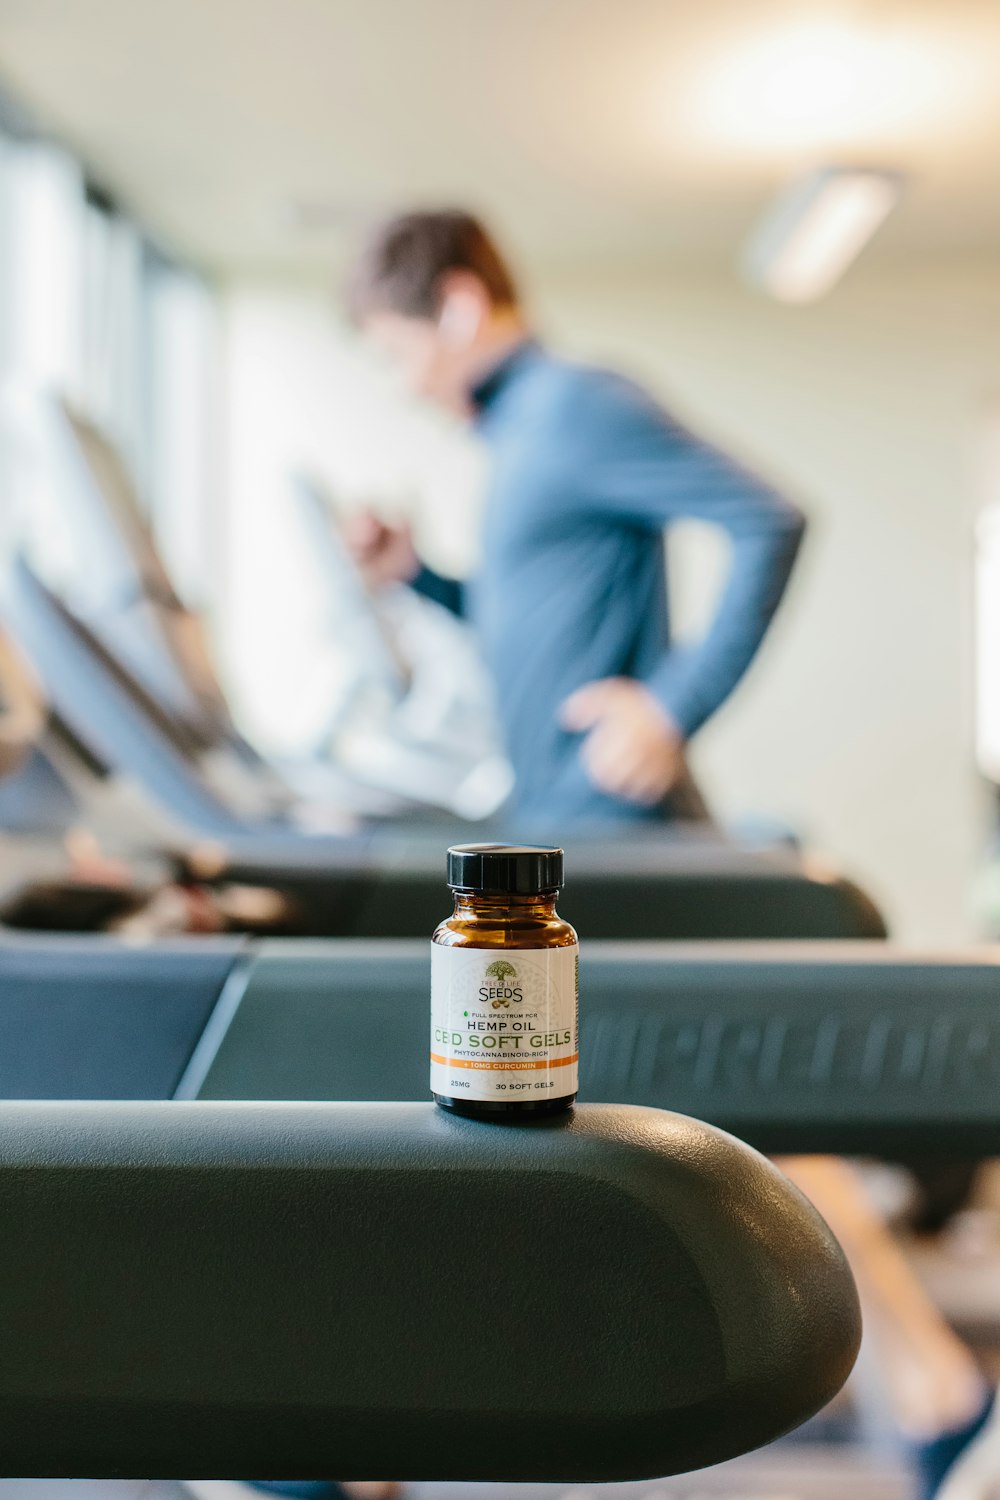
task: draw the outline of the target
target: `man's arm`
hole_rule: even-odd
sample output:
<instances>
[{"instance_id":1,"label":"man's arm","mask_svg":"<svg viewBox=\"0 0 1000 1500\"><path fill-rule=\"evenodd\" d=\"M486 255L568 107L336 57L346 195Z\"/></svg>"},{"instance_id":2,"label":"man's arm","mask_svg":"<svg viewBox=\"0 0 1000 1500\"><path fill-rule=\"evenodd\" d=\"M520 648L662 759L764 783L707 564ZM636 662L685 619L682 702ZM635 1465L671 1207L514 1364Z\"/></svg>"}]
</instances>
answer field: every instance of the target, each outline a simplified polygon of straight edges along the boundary
<instances>
[{"instance_id":1,"label":"man's arm","mask_svg":"<svg viewBox=\"0 0 1000 1500\"><path fill-rule=\"evenodd\" d=\"M441 575L423 563L417 572L409 581L409 586L417 593L443 606L459 618L463 618L465 613L465 590L461 581Z\"/></svg>"},{"instance_id":2,"label":"man's arm","mask_svg":"<svg viewBox=\"0 0 1000 1500\"><path fill-rule=\"evenodd\" d=\"M646 683L684 738L689 738L728 697L752 661L784 593L803 535L806 521L797 507L736 463L630 391L632 398L621 415L621 431L593 483L594 503L607 512L657 529L681 518L695 518L717 525L726 533L732 546L729 572L711 624L701 641L667 652Z\"/></svg>"},{"instance_id":3,"label":"man's arm","mask_svg":"<svg viewBox=\"0 0 1000 1500\"><path fill-rule=\"evenodd\" d=\"M444 606L459 617L464 616L464 588L462 583L439 574L422 563L415 549L408 522L390 524L381 520L373 511L361 510L350 515L341 525L341 536L344 544L368 586L376 588L389 583L405 582L418 593Z\"/></svg>"},{"instance_id":4,"label":"man's arm","mask_svg":"<svg viewBox=\"0 0 1000 1500\"><path fill-rule=\"evenodd\" d=\"M754 657L787 584L806 524L798 509L711 446L691 435L625 381L605 385L588 421L577 421L575 430L586 432L593 456L583 509L593 516L648 527L652 536L675 519L698 518L720 526L730 538L732 554L728 578L710 627L701 642L666 652L643 682L621 677L583 685L562 704L559 717L565 728L585 735L580 754L591 778L605 792L648 806L662 800L684 769L684 744L731 693Z\"/></svg>"}]
</instances>

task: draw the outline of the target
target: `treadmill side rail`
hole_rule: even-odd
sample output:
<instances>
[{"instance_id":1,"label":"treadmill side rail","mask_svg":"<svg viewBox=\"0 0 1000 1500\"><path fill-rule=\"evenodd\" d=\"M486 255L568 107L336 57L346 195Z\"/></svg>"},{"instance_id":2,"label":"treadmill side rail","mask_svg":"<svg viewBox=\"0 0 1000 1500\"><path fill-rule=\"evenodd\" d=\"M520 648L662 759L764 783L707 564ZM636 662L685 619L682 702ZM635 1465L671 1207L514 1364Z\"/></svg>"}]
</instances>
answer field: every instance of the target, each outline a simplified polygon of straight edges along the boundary
<instances>
[{"instance_id":1,"label":"treadmill side rail","mask_svg":"<svg viewBox=\"0 0 1000 1500\"><path fill-rule=\"evenodd\" d=\"M590 1106L550 1124L510 1128L450 1118L431 1105L0 1104L0 1433L3 1474L18 1476L376 1477L577 1481L661 1475L717 1462L775 1438L826 1403L849 1374L861 1333L855 1290L840 1249L819 1217L769 1163L733 1139L691 1120L647 1110Z\"/></svg>"},{"instance_id":2,"label":"treadmill side rail","mask_svg":"<svg viewBox=\"0 0 1000 1500\"><path fill-rule=\"evenodd\" d=\"M895 1159L1000 1152L1000 948L918 955L883 944L700 944L584 942L581 952L580 1098L678 1110L709 1121L770 1152L828 1151L881 1155ZM202 1056L204 1098L426 1099L428 1091L429 944L332 942L307 944L265 943L250 969L246 990L213 1059Z\"/></svg>"}]
</instances>

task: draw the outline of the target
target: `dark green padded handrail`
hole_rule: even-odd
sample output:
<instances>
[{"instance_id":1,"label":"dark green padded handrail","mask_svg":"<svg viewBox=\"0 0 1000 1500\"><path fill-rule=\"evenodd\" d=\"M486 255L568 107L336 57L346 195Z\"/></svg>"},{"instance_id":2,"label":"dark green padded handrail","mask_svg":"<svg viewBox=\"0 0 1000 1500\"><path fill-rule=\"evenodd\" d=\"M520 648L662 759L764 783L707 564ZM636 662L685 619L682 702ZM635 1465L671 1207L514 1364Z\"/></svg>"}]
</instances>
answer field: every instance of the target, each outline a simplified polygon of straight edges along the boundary
<instances>
[{"instance_id":1,"label":"dark green padded handrail","mask_svg":"<svg viewBox=\"0 0 1000 1500\"><path fill-rule=\"evenodd\" d=\"M676 1109L720 1125L763 1150L874 1153L901 1159L950 1153L998 1154L1000 1145L1000 947L949 953L915 954L883 944L597 944L584 941L581 950L581 1099ZM230 990L231 1008L193 1058L184 1086L209 1098L424 1099L427 1095L429 943L265 943L255 956L242 996Z\"/></svg>"},{"instance_id":2,"label":"dark green padded handrail","mask_svg":"<svg viewBox=\"0 0 1000 1500\"><path fill-rule=\"evenodd\" d=\"M649 1476L710 1464L768 1441L824 1405L846 1378L858 1347L859 1314L851 1275L826 1225L770 1164L736 1141L695 1121L650 1110L592 1106L543 1126L500 1127L446 1117L432 1106L34 1103L0 1103L0 1469L11 1476L364 1476L573 1481Z\"/></svg>"}]
</instances>

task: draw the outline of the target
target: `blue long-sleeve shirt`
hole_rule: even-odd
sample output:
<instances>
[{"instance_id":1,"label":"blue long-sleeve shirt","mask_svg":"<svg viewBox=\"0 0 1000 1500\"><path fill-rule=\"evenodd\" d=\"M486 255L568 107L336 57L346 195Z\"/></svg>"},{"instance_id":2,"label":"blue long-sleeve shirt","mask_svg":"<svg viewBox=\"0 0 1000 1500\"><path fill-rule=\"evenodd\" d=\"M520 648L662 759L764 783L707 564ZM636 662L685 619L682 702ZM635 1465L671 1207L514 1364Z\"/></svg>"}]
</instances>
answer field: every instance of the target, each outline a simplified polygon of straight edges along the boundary
<instances>
[{"instance_id":1,"label":"blue long-sleeve shirt","mask_svg":"<svg viewBox=\"0 0 1000 1500\"><path fill-rule=\"evenodd\" d=\"M663 815L607 796L589 782L579 754L581 737L559 727L561 701L585 682L622 675L644 680L685 736L691 736L728 696L752 660L783 594L804 529L803 515L786 499L680 425L639 388L616 374L559 360L532 342L525 342L492 371L473 392L477 427L493 459L485 507L482 567L465 588L465 605L495 684L504 739L516 775L515 810L526 820L549 822ZM664 551L664 525L686 516L718 524L729 536L732 553L729 575L710 628L700 641L683 649L670 647Z\"/></svg>"}]
</instances>

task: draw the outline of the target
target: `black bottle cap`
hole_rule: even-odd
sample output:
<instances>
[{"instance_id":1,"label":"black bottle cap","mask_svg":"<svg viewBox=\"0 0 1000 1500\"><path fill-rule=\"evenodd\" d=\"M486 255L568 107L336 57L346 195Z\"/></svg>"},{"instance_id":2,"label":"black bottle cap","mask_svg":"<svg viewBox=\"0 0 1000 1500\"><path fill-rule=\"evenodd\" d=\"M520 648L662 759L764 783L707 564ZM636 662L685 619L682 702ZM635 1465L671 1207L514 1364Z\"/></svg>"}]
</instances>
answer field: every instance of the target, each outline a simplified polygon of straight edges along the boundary
<instances>
[{"instance_id":1,"label":"black bottle cap","mask_svg":"<svg viewBox=\"0 0 1000 1500\"><path fill-rule=\"evenodd\" d=\"M452 888L484 893L529 895L558 890L563 884L563 852L562 848L495 844L473 844L449 847L447 863L447 883Z\"/></svg>"}]
</instances>

